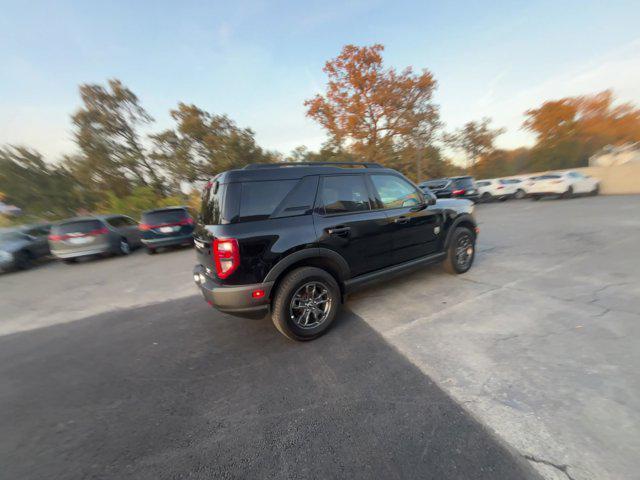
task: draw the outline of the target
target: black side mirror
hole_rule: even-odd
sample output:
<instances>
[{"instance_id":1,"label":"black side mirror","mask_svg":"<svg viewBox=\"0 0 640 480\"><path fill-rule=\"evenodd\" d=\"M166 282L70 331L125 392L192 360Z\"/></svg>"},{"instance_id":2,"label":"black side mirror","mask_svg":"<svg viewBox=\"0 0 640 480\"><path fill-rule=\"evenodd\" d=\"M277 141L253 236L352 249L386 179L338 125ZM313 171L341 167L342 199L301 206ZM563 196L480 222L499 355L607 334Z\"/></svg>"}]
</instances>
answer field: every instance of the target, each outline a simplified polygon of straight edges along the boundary
<instances>
[{"instance_id":1,"label":"black side mirror","mask_svg":"<svg viewBox=\"0 0 640 480\"><path fill-rule=\"evenodd\" d=\"M437 198L429 189L425 187L422 191L424 196L426 205L428 206L435 205Z\"/></svg>"}]
</instances>

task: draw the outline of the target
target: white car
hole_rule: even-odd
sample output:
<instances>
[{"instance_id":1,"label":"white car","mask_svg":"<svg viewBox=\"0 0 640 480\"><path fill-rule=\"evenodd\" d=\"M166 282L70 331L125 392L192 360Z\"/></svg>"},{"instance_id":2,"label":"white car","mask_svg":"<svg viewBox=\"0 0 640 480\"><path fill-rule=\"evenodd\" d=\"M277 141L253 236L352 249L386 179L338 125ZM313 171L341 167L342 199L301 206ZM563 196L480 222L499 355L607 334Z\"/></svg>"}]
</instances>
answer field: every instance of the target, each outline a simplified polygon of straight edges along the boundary
<instances>
[{"instance_id":1,"label":"white car","mask_svg":"<svg viewBox=\"0 0 640 480\"><path fill-rule=\"evenodd\" d=\"M481 180L476 182L476 185L481 201L486 202L493 200L498 200L502 201L515 196L518 189L518 181L510 179L488 179L486 180Z\"/></svg>"},{"instance_id":2,"label":"white car","mask_svg":"<svg viewBox=\"0 0 640 480\"><path fill-rule=\"evenodd\" d=\"M561 196L564 198L568 198L574 195L597 195L599 192L599 181L580 172L570 171L569 172L546 174L537 177L533 183L528 189L528 193L532 199L537 200L544 196Z\"/></svg>"}]
</instances>

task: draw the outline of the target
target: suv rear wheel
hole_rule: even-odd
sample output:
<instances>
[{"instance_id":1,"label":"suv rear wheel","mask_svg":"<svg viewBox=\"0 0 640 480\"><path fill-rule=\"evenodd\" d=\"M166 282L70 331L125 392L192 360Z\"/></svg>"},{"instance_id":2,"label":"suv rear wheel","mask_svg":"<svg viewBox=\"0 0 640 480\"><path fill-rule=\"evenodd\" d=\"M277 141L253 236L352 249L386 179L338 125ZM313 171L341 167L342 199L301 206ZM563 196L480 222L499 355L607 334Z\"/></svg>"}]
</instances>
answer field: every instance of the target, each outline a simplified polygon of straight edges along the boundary
<instances>
[{"instance_id":1,"label":"suv rear wheel","mask_svg":"<svg viewBox=\"0 0 640 480\"><path fill-rule=\"evenodd\" d=\"M302 267L289 272L279 285L275 294L272 311L272 320L277 329L290 339L301 341L312 340L323 334L333 322L339 308L340 298L339 286L333 276L324 270L314 267Z\"/></svg>"},{"instance_id":2,"label":"suv rear wheel","mask_svg":"<svg viewBox=\"0 0 640 480\"><path fill-rule=\"evenodd\" d=\"M444 262L444 268L450 273L457 274L464 273L469 270L473 263L475 256L475 234L469 228L463 227L457 227L453 233L452 239L447 251L447 257Z\"/></svg>"}]
</instances>

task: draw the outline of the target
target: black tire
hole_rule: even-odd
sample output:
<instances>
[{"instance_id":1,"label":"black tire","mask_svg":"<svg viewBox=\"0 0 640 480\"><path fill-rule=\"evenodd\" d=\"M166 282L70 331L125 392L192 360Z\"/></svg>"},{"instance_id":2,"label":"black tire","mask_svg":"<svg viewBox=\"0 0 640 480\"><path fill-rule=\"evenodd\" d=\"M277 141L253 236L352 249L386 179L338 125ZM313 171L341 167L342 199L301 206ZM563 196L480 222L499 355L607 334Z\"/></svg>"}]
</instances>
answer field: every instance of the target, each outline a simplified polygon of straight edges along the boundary
<instances>
[{"instance_id":1,"label":"black tire","mask_svg":"<svg viewBox=\"0 0 640 480\"><path fill-rule=\"evenodd\" d=\"M443 263L443 265L446 271L453 274L459 274L467 272L472 266L475 256L475 245L476 237L474 232L468 228L464 227L457 227L453 233L450 244L447 250L447 256ZM459 254L458 249L467 247L463 256ZM466 241L471 242L465 246ZM465 262L461 260L465 257ZM469 247L471 250L469 253Z\"/></svg>"},{"instance_id":2,"label":"black tire","mask_svg":"<svg viewBox=\"0 0 640 480\"><path fill-rule=\"evenodd\" d=\"M518 189L514 195L514 198L518 200L525 198L526 194L526 192L522 189Z\"/></svg>"},{"instance_id":3,"label":"black tire","mask_svg":"<svg viewBox=\"0 0 640 480\"><path fill-rule=\"evenodd\" d=\"M490 202L492 197L490 193L486 192L484 192L480 197L482 202L485 203Z\"/></svg>"},{"instance_id":4,"label":"black tire","mask_svg":"<svg viewBox=\"0 0 640 480\"><path fill-rule=\"evenodd\" d=\"M595 187L591 192L591 196L595 196L599 195L599 188L600 190L599 184L595 186Z\"/></svg>"},{"instance_id":5,"label":"black tire","mask_svg":"<svg viewBox=\"0 0 640 480\"><path fill-rule=\"evenodd\" d=\"M341 300L340 288L333 276L326 271L315 267L302 267L291 271L284 278L278 286L272 304L272 320L276 328L284 335L292 340L307 341L317 338L326 332L333 322L339 309ZM297 324L293 317L295 310L292 306L293 296L309 284L318 284L326 288L328 305L325 318L316 326L302 327ZM307 320L311 319L308 315Z\"/></svg>"},{"instance_id":6,"label":"black tire","mask_svg":"<svg viewBox=\"0 0 640 480\"><path fill-rule=\"evenodd\" d=\"M117 250L117 254L123 256L129 255L131 252L131 247L128 242L125 238L121 238L118 244Z\"/></svg>"},{"instance_id":7,"label":"black tire","mask_svg":"<svg viewBox=\"0 0 640 480\"><path fill-rule=\"evenodd\" d=\"M561 196L561 198L566 199L572 198L573 196L573 189L570 185L565 193L564 191L564 193Z\"/></svg>"},{"instance_id":8,"label":"black tire","mask_svg":"<svg viewBox=\"0 0 640 480\"><path fill-rule=\"evenodd\" d=\"M32 267L33 263L33 255L28 251L20 251L15 254L14 259L14 265L16 270L26 270Z\"/></svg>"},{"instance_id":9,"label":"black tire","mask_svg":"<svg viewBox=\"0 0 640 480\"><path fill-rule=\"evenodd\" d=\"M77 259L75 258L66 258L68 259L63 259L63 262L66 264L72 264L76 263Z\"/></svg>"},{"instance_id":10,"label":"black tire","mask_svg":"<svg viewBox=\"0 0 640 480\"><path fill-rule=\"evenodd\" d=\"M158 253L156 252L158 251L154 248L152 248L148 247L147 250L147 254L151 254L150 255Z\"/></svg>"}]
</instances>

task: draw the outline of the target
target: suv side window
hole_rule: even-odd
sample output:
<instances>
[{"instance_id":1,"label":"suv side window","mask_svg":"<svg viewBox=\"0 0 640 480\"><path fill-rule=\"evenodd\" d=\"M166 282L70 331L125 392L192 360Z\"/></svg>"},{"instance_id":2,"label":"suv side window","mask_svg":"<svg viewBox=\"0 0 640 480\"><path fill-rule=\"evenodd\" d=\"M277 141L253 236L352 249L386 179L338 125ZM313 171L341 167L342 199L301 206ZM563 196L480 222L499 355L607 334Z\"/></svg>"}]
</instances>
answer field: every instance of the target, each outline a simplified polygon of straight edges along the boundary
<instances>
[{"instance_id":1,"label":"suv side window","mask_svg":"<svg viewBox=\"0 0 640 480\"><path fill-rule=\"evenodd\" d=\"M372 182L385 209L404 207L412 207L424 203L424 197L411 184L399 177L392 175L374 175L371 175Z\"/></svg>"},{"instance_id":2,"label":"suv side window","mask_svg":"<svg viewBox=\"0 0 640 480\"><path fill-rule=\"evenodd\" d=\"M119 228L125 226L124 217L113 217L106 220L106 222L110 225L115 228Z\"/></svg>"},{"instance_id":3,"label":"suv side window","mask_svg":"<svg viewBox=\"0 0 640 480\"><path fill-rule=\"evenodd\" d=\"M371 209L369 201L369 197L365 182L363 175L340 175L323 177L320 195L320 201L324 214L335 214L352 212L367 211Z\"/></svg>"}]
</instances>

